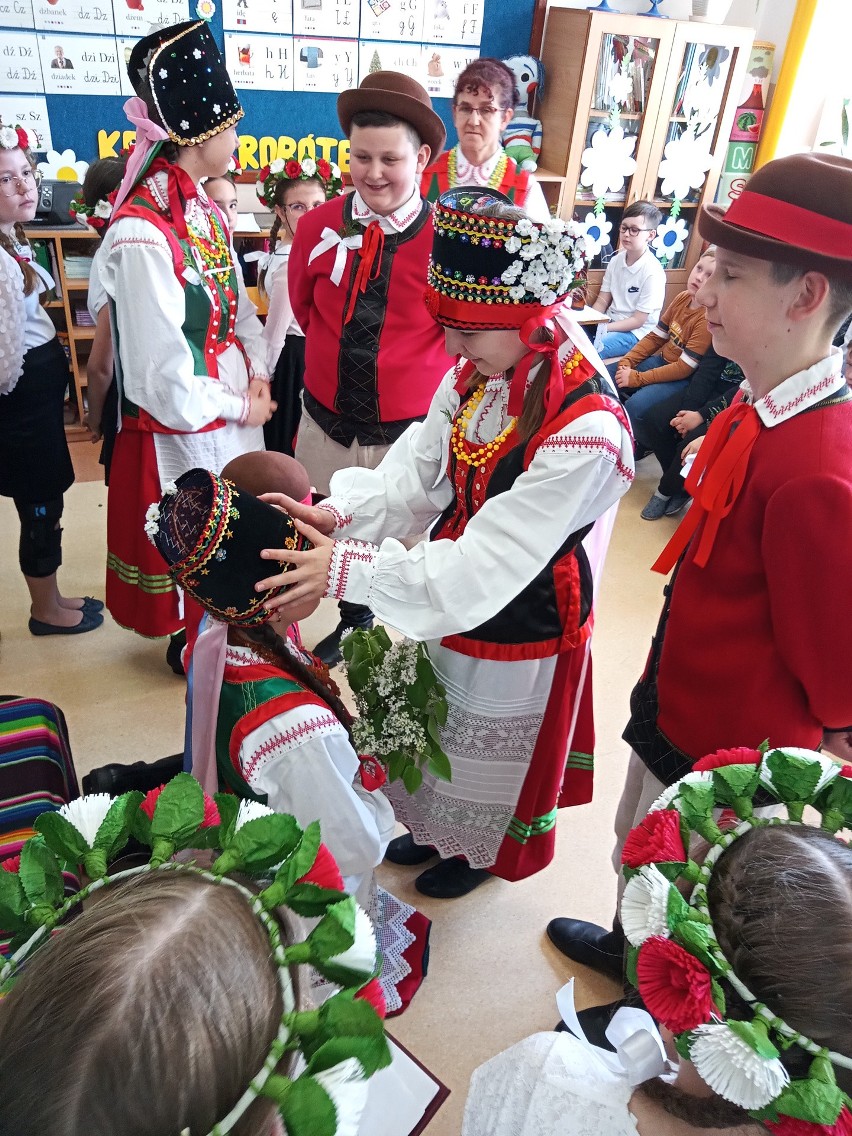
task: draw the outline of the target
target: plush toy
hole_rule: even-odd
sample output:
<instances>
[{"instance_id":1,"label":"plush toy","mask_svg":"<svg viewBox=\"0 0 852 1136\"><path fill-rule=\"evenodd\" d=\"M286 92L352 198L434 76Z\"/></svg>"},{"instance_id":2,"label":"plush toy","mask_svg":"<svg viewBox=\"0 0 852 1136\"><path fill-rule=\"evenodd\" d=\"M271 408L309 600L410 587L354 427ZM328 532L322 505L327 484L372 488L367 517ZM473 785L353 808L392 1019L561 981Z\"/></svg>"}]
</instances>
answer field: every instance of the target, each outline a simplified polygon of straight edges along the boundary
<instances>
[{"instance_id":1,"label":"plush toy","mask_svg":"<svg viewBox=\"0 0 852 1136\"><path fill-rule=\"evenodd\" d=\"M536 96L541 97L544 91L544 68L541 60L529 55L509 57L503 61L514 73L519 93L519 102L515 105L513 117L504 131L502 137L504 148L523 171L536 171L541 150L542 126L539 120L532 117L530 112Z\"/></svg>"}]
</instances>

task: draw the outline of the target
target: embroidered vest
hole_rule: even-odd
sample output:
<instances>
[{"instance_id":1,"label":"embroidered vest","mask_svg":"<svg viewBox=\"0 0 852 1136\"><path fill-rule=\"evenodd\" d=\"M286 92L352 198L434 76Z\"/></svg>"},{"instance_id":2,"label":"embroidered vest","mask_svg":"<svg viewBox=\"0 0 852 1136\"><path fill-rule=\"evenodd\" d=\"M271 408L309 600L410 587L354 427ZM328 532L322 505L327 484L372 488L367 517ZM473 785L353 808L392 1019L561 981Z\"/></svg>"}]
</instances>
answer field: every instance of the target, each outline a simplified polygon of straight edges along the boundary
<instances>
[{"instance_id":1,"label":"embroidered vest","mask_svg":"<svg viewBox=\"0 0 852 1136\"><path fill-rule=\"evenodd\" d=\"M436 201L440 194L453 187L449 180L449 151L445 151L438 158L436 162L424 171L421 182L421 195L431 202ZM506 170L499 184L495 188L506 195L512 202L522 206L526 198L529 184L529 176L527 172L518 170L514 161L509 157Z\"/></svg>"},{"instance_id":2,"label":"embroidered vest","mask_svg":"<svg viewBox=\"0 0 852 1136\"><path fill-rule=\"evenodd\" d=\"M217 769L221 788L242 798L267 803L266 794L255 793L248 784L240 762L240 748L245 738L254 730L274 716L302 706L315 706L327 714L334 713L319 697L272 665L264 663L252 663L241 666L225 665L216 730L216 749Z\"/></svg>"},{"instance_id":3,"label":"embroidered vest","mask_svg":"<svg viewBox=\"0 0 852 1136\"><path fill-rule=\"evenodd\" d=\"M443 646L472 657L505 660L545 658L568 651L587 640L591 630L588 620L592 603L592 579L588 560L580 543L591 528L591 524L570 534L542 569L500 612L470 631L442 638ZM459 539L471 517L491 498L510 489L519 475L528 469L535 454L544 441L581 416L598 409L613 412L626 427L624 412L605 394L591 364L585 359L575 373L580 382L563 400L558 414L524 445L514 428L503 446L478 468L459 461L451 449L447 471L456 495L434 527L429 539Z\"/></svg>"},{"instance_id":4,"label":"embroidered vest","mask_svg":"<svg viewBox=\"0 0 852 1136\"><path fill-rule=\"evenodd\" d=\"M171 217L168 204L158 200L147 181L143 181L120 207L111 223L125 217L140 218L153 225L165 238L172 254L175 275L184 290L185 314L182 330L192 354L195 374L218 378L218 357L235 342L244 353L235 333L238 292L237 276L232 262L229 272L202 274L204 266L190 240L179 237ZM129 400L122 390L122 428L146 432L172 434L185 432L173 430L160 423L149 413ZM229 247L229 237L216 207L211 210L211 222L219 240ZM115 357L120 379L120 354L116 323L113 319L113 333L116 338ZM195 432L205 432L223 427L226 420L218 419Z\"/></svg>"}]
</instances>

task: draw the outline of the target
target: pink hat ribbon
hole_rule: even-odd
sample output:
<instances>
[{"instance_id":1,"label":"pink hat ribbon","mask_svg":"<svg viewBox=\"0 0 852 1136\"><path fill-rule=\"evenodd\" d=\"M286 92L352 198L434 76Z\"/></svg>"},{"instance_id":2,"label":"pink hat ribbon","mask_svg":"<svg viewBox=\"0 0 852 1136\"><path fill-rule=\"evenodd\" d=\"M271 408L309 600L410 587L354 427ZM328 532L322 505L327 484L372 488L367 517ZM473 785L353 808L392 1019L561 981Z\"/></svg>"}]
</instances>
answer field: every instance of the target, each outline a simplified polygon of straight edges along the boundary
<instances>
[{"instance_id":1,"label":"pink hat ribbon","mask_svg":"<svg viewBox=\"0 0 852 1136\"><path fill-rule=\"evenodd\" d=\"M132 191L140 177L151 151L157 142L167 140L169 136L164 128L149 117L148 108L141 98L134 96L125 101L123 108L128 119L136 128L136 140L134 149L128 160L124 176L117 192L113 208L113 214Z\"/></svg>"}]
</instances>

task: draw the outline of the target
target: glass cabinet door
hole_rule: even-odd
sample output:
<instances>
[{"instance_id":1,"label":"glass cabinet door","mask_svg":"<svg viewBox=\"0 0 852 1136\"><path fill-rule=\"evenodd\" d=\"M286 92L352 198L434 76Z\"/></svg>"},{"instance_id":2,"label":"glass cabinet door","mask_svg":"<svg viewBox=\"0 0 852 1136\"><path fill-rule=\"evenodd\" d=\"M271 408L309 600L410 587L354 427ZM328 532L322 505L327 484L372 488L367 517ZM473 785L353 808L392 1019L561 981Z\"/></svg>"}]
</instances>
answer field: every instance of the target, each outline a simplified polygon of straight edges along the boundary
<instances>
[{"instance_id":1,"label":"glass cabinet door","mask_svg":"<svg viewBox=\"0 0 852 1136\"><path fill-rule=\"evenodd\" d=\"M654 250L666 268L679 268L686 262L690 244L696 231L697 212L704 195L705 183L719 145L726 147L727 139L719 139L719 121L737 48L698 41L689 41L684 44L675 43L672 62L678 66L676 87L662 108L668 119L659 124L665 131L661 154L655 158L656 182L653 192L655 202L665 215L653 244Z\"/></svg>"},{"instance_id":2,"label":"glass cabinet door","mask_svg":"<svg viewBox=\"0 0 852 1136\"><path fill-rule=\"evenodd\" d=\"M653 134L655 123L646 114L654 71L660 52L660 39L606 31L601 34L599 51L574 202L573 218L585 226L587 241L595 250L592 267L601 267L611 258L618 242L618 230L624 208L630 200L633 180L644 172L637 164L637 154L641 152L640 137L646 129Z\"/></svg>"}]
</instances>

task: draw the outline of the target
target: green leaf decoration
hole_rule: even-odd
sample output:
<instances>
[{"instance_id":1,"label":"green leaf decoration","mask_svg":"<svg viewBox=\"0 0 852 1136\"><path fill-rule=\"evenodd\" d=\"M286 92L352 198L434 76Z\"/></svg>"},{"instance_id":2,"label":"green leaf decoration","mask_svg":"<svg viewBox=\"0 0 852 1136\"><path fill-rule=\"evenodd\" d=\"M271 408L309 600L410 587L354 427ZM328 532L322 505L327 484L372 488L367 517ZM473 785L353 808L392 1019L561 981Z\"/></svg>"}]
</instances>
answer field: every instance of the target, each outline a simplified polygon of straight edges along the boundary
<instances>
[{"instance_id":1,"label":"green leaf decoration","mask_svg":"<svg viewBox=\"0 0 852 1136\"><path fill-rule=\"evenodd\" d=\"M47 846L41 836L27 841L22 848L18 877L28 900L32 906L56 908L64 901L64 883L59 862Z\"/></svg>"},{"instance_id":2,"label":"green leaf decoration","mask_svg":"<svg viewBox=\"0 0 852 1136\"><path fill-rule=\"evenodd\" d=\"M713 1003L723 1018L726 1012L726 998L722 986L716 979L711 977L711 991Z\"/></svg>"},{"instance_id":3,"label":"green leaf decoration","mask_svg":"<svg viewBox=\"0 0 852 1136\"><path fill-rule=\"evenodd\" d=\"M288 1136L334 1136L337 1128L337 1119L336 1110L331 1098L318 1082L307 1076L303 1075L289 1085L289 1089L279 1103L281 1113ZM263 1095L268 1095L266 1088Z\"/></svg>"},{"instance_id":4,"label":"green leaf decoration","mask_svg":"<svg viewBox=\"0 0 852 1136\"><path fill-rule=\"evenodd\" d=\"M698 832L708 840L714 843L722 836L713 817L713 810L717 806L713 781L697 783L682 783L678 795L677 808L689 828Z\"/></svg>"},{"instance_id":5,"label":"green leaf decoration","mask_svg":"<svg viewBox=\"0 0 852 1136\"><path fill-rule=\"evenodd\" d=\"M215 793L214 798L220 818L219 835L219 847L223 848L229 843L232 837L239 808L239 800L235 795L226 793Z\"/></svg>"},{"instance_id":6,"label":"green leaf decoration","mask_svg":"<svg viewBox=\"0 0 852 1136\"><path fill-rule=\"evenodd\" d=\"M676 1035L674 1039L675 1048L682 1059L691 1061L691 1056L689 1046L692 1033L686 1033L684 1034Z\"/></svg>"},{"instance_id":7,"label":"green leaf decoration","mask_svg":"<svg viewBox=\"0 0 852 1136\"><path fill-rule=\"evenodd\" d=\"M446 726L448 715L448 704L445 698L441 697L436 700L433 704L433 712L440 728Z\"/></svg>"},{"instance_id":8,"label":"green leaf decoration","mask_svg":"<svg viewBox=\"0 0 852 1136\"><path fill-rule=\"evenodd\" d=\"M388 1045L383 1035L353 1039L349 1037L339 1037L331 1039L317 1049L314 1055L308 1063L308 1072L314 1074L328 1070L351 1057L358 1058L366 1077L370 1077L390 1063L390 1053Z\"/></svg>"},{"instance_id":9,"label":"green leaf decoration","mask_svg":"<svg viewBox=\"0 0 852 1136\"><path fill-rule=\"evenodd\" d=\"M438 753L433 752L429 760L428 765L429 772L440 779L451 782L452 778L452 769L449 759L442 749Z\"/></svg>"},{"instance_id":10,"label":"green leaf decoration","mask_svg":"<svg viewBox=\"0 0 852 1136\"><path fill-rule=\"evenodd\" d=\"M407 792L413 795L421 786L423 779L422 771L415 764L410 764L403 770L402 779L403 783Z\"/></svg>"},{"instance_id":11,"label":"green leaf decoration","mask_svg":"<svg viewBox=\"0 0 852 1136\"><path fill-rule=\"evenodd\" d=\"M63 861L75 866L81 865L89 849L85 840L76 828L63 816L57 812L46 812L39 815L34 822L34 829L42 835L48 847Z\"/></svg>"},{"instance_id":12,"label":"green leaf decoration","mask_svg":"<svg viewBox=\"0 0 852 1136\"><path fill-rule=\"evenodd\" d=\"M639 948L628 944L626 955L625 975L627 980L634 988L638 988L637 963L639 952Z\"/></svg>"},{"instance_id":13,"label":"green leaf decoration","mask_svg":"<svg viewBox=\"0 0 852 1136\"><path fill-rule=\"evenodd\" d=\"M355 942L355 916L356 908L355 901L350 895L329 909L309 936L307 941L314 956L326 960L347 951Z\"/></svg>"},{"instance_id":14,"label":"green leaf decoration","mask_svg":"<svg viewBox=\"0 0 852 1136\"><path fill-rule=\"evenodd\" d=\"M672 932L672 937L706 966L713 971L718 971L718 965L713 958L709 948L709 936L706 924L688 918L677 923Z\"/></svg>"},{"instance_id":15,"label":"green leaf decoration","mask_svg":"<svg viewBox=\"0 0 852 1136\"><path fill-rule=\"evenodd\" d=\"M782 1114L815 1124L832 1125L837 1120L844 1103L844 1095L836 1084L827 1084L823 1081L810 1077L806 1079L792 1081L774 1102L774 1107Z\"/></svg>"},{"instance_id":16,"label":"green leaf decoration","mask_svg":"<svg viewBox=\"0 0 852 1136\"><path fill-rule=\"evenodd\" d=\"M324 915L331 905L340 902L341 892L337 890L323 888L311 883L296 884L289 889L286 895L286 905L301 915L307 917L318 917Z\"/></svg>"},{"instance_id":17,"label":"green leaf decoration","mask_svg":"<svg viewBox=\"0 0 852 1136\"><path fill-rule=\"evenodd\" d=\"M20 926L24 924L20 918L28 906L26 894L17 874L0 869L0 926L4 930L12 930L16 929L8 919L11 917L18 920Z\"/></svg>"},{"instance_id":18,"label":"green leaf decoration","mask_svg":"<svg viewBox=\"0 0 852 1136\"><path fill-rule=\"evenodd\" d=\"M121 795L113 801L100 826L93 842L92 850L103 855L108 861L118 854L126 845L133 825L134 817L145 795L137 790Z\"/></svg>"},{"instance_id":19,"label":"green leaf decoration","mask_svg":"<svg viewBox=\"0 0 852 1136\"><path fill-rule=\"evenodd\" d=\"M267 910L287 903L291 890L298 880L308 873L313 866L316 859L321 839L319 823L315 821L308 825L295 849L286 857L277 870L273 883L261 893L261 900ZM339 900L341 893L336 893Z\"/></svg>"},{"instance_id":20,"label":"green leaf decoration","mask_svg":"<svg viewBox=\"0 0 852 1136\"><path fill-rule=\"evenodd\" d=\"M204 804L203 791L199 782L188 773L179 773L166 784L156 801L151 827L152 839L160 838L173 842L176 848L185 848L191 841L204 820Z\"/></svg>"},{"instance_id":21,"label":"green leaf decoration","mask_svg":"<svg viewBox=\"0 0 852 1136\"><path fill-rule=\"evenodd\" d=\"M691 910L689 905L677 889L673 887L669 890L667 902L667 921L669 929L672 930L678 926L683 920L690 918Z\"/></svg>"},{"instance_id":22,"label":"green leaf decoration","mask_svg":"<svg viewBox=\"0 0 852 1136\"><path fill-rule=\"evenodd\" d=\"M339 993L326 1001L319 1009L319 1016L321 1027L327 1039L333 1036L368 1037L384 1035L384 1028L382 1020L370 1003L362 999L356 999L345 993Z\"/></svg>"},{"instance_id":23,"label":"green leaf decoration","mask_svg":"<svg viewBox=\"0 0 852 1136\"><path fill-rule=\"evenodd\" d=\"M375 641L383 651L387 651L392 646L392 642L384 626L379 625L374 628L373 637Z\"/></svg>"},{"instance_id":24,"label":"green leaf decoration","mask_svg":"<svg viewBox=\"0 0 852 1136\"><path fill-rule=\"evenodd\" d=\"M753 796L758 786L760 775L760 766L729 765L717 768L712 771L716 799L721 804L734 807L741 819L747 819L751 814L750 800ZM748 807L748 812L744 815L738 810Z\"/></svg>"},{"instance_id":25,"label":"green leaf decoration","mask_svg":"<svg viewBox=\"0 0 852 1136\"><path fill-rule=\"evenodd\" d=\"M755 1018L751 1021L728 1020L727 1026L764 1060L769 1060L779 1057L779 1051L769 1038L767 1023L760 1018Z\"/></svg>"},{"instance_id":26,"label":"green leaf decoration","mask_svg":"<svg viewBox=\"0 0 852 1136\"><path fill-rule=\"evenodd\" d=\"M765 761L771 773L775 795L789 806L798 806L811 800L822 773L820 763L775 748L766 756ZM801 810L795 809L800 815L795 819L801 819Z\"/></svg>"},{"instance_id":27,"label":"green leaf decoration","mask_svg":"<svg viewBox=\"0 0 852 1136\"><path fill-rule=\"evenodd\" d=\"M842 829L852 827L852 779L837 775L816 798L815 804L819 811L823 814L822 827L831 833L836 833Z\"/></svg>"},{"instance_id":28,"label":"green leaf decoration","mask_svg":"<svg viewBox=\"0 0 852 1136\"><path fill-rule=\"evenodd\" d=\"M151 820L145 812L140 808L135 814L132 822L131 833L132 837L149 847L152 845L151 824Z\"/></svg>"},{"instance_id":29,"label":"green leaf decoration","mask_svg":"<svg viewBox=\"0 0 852 1136\"><path fill-rule=\"evenodd\" d=\"M301 830L293 817L285 814L274 814L254 818L235 831L230 841L212 867L214 874L222 875L235 870L258 872L276 865L293 851L300 841L302 834Z\"/></svg>"}]
</instances>

